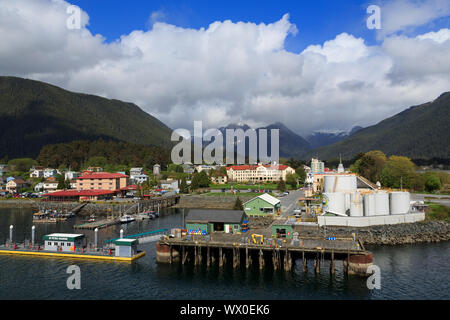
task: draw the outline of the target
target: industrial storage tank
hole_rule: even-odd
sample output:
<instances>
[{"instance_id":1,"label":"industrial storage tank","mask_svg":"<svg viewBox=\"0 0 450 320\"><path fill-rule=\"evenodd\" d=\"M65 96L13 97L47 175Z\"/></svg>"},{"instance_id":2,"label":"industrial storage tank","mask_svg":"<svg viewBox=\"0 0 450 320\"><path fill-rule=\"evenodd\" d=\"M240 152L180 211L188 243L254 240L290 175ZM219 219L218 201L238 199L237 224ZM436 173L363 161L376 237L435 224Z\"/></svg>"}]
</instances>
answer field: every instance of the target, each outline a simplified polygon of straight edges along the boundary
<instances>
[{"instance_id":1,"label":"industrial storage tank","mask_svg":"<svg viewBox=\"0 0 450 320\"><path fill-rule=\"evenodd\" d=\"M355 217L362 217L363 215L363 199L362 195L358 192L350 194L350 216Z\"/></svg>"},{"instance_id":2,"label":"industrial storage tank","mask_svg":"<svg viewBox=\"0 0 450 320\"><path fill-rule=\"evenodd\" d=\"M355 192L357 188L357 179L355 175L325 175L324 178L324 193L341 192Z\"/></svg>"},{"instance_id":3,"label":"industrial storage tank","mask_svg":"<svg viewBox=\"0 0 450 320\"><path fill-rule=\"evenodd\" d=\"M324 208L324 212L334 213L334 214L342 216L346 216L345 211L346 213L345 204L345 194L343 193L323 193L323 200L325 200Z\"/></svg>"},{"instance_id":4,"label":"industrial storage tank","mask_svg":"<svg viewBox=\"0 0 450 320\"><path fill-rule=\"evenodd\" d=\"M380 216L389 215L389 194L387 193L382 192L378 192L374 194L375 204L375 214L376 216Z\"/></svg>"},{"instance_id":5,"label":"industrial storage tank","mask_svg":"<svg viewBox=\"0 0 450 320\"><path fill-rule=\"evenodd\" d=\"M350 209L351 199L351 193L345 193L345 206L346 214L349 214L347 213Z\"/></svg>"},{"instance_id":6,"label":"industrial storage tank","mask_svg":"<svg viewBox=\"0 0 450 320\"><path fill-rule=\"evenodd\" d=\"M410 206L410 193L408 192L394 192L390 193L390 212L392 215L401 214L405 214L409 212Z\"/></svg>"},{"instance_id":7,"label":"industrial storage tank","mask_svg":"<svg viewBox=\"0 0 450 320\"><path fill-rule=\"evenodd\" d=\"M374 216L375 214L375 201L374 194L371 193L369 194L364 195L364 216Z\"/></svg>"}]
</instances>

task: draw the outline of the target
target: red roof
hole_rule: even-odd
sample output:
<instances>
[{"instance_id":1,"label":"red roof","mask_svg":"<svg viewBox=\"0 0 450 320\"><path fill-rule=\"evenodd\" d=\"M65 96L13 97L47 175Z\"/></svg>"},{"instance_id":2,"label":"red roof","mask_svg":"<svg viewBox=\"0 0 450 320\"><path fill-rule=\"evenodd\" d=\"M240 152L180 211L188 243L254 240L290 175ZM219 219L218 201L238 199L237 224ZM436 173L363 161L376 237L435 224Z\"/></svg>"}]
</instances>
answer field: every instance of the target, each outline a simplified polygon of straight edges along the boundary
<instances>
[{"instance_id":1,"label":"red roof","mask_svg":"<svg viewBox=\"0 0 450 320\"><path fill-rule=\"evenodd\" d=\"M109 179L122 178L126 178L129 176L120 173L116 173L100 172L92 172L94 173L86 174L77 178L78 179Z\"/></svg>"},{"instance_id":2,"label":"red roof","mask_svg":"<svg viewBox=\"0 0 450 320\"><path fill-rule=\"evenodd\" d=\"M59 197L66 197L85 196L96 196L103 195L114 194L114 191L108 190L66 190L64 191L58 191L50 193L44 194L44 196Z\"/></svg>"},{"instance_id":3,"label":"red roof","mask_svg":"<svg viewBox=\"0 0 450 320\"><path fill-rule=\"evenodd\" d=\"M228 170L232 169L235 170L255 170L260 165L239 165L235 166L231 166L226 168ZM261 165L266 168L274 167L278 169L279 170L284 170L289 167L286 165L274 165L276 166L268 165Z\"/></svg>"},{"instance_id":4,"label":"red roof","mask_svg":"<svg viewBox=\"0 0 450 320\"><path fill-rule=\"evenodd\" d=\"M130 186L123 187L117 190L137 190L137 185L128 185Z\"/></svg>"}]
</instances>

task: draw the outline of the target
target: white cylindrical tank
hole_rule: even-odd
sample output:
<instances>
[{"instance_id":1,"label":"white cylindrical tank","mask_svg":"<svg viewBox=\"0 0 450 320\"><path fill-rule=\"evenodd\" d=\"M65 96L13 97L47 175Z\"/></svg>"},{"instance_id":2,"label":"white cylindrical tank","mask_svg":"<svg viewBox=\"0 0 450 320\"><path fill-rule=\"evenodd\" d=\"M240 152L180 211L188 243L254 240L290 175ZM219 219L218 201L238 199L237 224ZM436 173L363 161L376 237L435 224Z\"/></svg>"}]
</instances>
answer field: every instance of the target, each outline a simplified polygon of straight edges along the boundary
<instances>
[{"instance_id":1,"label":"white cylindrical tank","mask_svg":"<svg viewBox=\"0 0 450 320\"><path fill-rule=\"evenodd\" d=\"M375 201L374 194L367 194L365 195L364 196L364 216L374 216L375 214Z\"/></svg>"},{"instance_id":2,"label":"white cylindrical tank","mask_svg":"<svg viewBox=\"0 0 450 320\"><path fill-rule=\"evenodd\" d=\"M408 192L394 192L390 193L390 212L392 215L401 214L405 214L409 212L410 208L410 193Z\"/></svg>"},{"instance_id":3,"label":"white cylindrical tank","mask_svg":"<svg viewBox=\"0 0 450 320\"><path fill-rule=\"evenodd\" d=\"M346 213L349 209L350 211L351 199L351 193L345 193L345 207Z\"/></svg>"},{"instance_id":4,"label":"white cylindrical tank","mask_svg":"<svg viewBox=\"0 0 450 320\"><path fill-rule=\"evenodd\" d=\"M324 192L328 193L337 192L355 192L357 188L357 180L355 175L325 175L324 178Z\"/></svg>"},{"instance_id":5,"label":"white cylindrical tank","mask_svg":"<svg viewBox=\"0 0 450 320\"><path fill-rule=\"evenodd\" d=\"M350 194L350 216L355 217L362 217L363 215L363 199L362 195L358 192Z\"/></svg>"},{"instance_id":6,"label":"white cylindrical tank","mask_svg":"<svg viewBox=\"0 0 450 320\"><path fill-rule=\"evenodd\" d=\"M389 194L387 193L382 192L378 192L374 194L375 204L375 214L376 216L380 216L389 215Z\"/></svg>"},{"instance_id":7,"label":"white cylindrical tank","mask_svg":"<svg viewBox=\"0 0 450 320\"><path fill-rule=\"evenodd\" d=\"M334 213L334 214L342 216L346 216L345 211L346 213L345 206L345 194L343 193L325 193L323 194L323 198L325 201L324 208L324 212Z\"/></svg>"}]
</instances>

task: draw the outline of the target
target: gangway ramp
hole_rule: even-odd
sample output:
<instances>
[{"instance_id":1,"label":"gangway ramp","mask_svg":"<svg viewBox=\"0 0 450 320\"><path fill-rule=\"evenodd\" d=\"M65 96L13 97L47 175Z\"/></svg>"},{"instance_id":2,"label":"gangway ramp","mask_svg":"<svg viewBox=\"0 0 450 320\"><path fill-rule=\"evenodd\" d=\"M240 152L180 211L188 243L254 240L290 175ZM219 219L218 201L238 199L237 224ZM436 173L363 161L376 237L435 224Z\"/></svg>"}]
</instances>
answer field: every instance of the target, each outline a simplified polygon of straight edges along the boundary
<instances>
[{"instance_id":1,"label":"gangway ramp","mask_svg":"<svg viewBox=\"0 0 450 320\"><path fill-rule=\"evenodd\" d=\"M161 236L167 234L169 231L169 229L165 228L161 229L146 232L132 235L124 236L124 238L129 239L138 239L140 245L141 244L153 242L160 240ZM107 244L119 239L120 238L116 238L108 240L105 241Z\"/></svg>"}]
</instances>

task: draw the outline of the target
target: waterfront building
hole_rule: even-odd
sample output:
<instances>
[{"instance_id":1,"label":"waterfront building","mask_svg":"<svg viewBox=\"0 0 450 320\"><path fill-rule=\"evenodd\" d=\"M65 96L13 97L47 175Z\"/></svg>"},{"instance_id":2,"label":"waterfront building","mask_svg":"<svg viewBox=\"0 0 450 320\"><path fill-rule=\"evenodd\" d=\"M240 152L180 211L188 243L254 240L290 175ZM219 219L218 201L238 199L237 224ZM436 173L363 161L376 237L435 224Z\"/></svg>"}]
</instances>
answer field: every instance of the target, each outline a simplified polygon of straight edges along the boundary
<instances>
[{"instance_id":1,"label":"waterfront building","mask_svg":"<svg viewBox=\"0 0 450 320\"><path fill-rule=\"evenodd\" d=\"M248 201L243 204L244 210L248 216L264 216L270 214L275 214L280 211L281 205L280 200L266 193L256 197Z\"/></svg>"},{"instance_id":2,"label":"waterfront building","mask_svg":"<svg viewBox=\"0 0 450 320\"><path fill-rule=\"evenodd\" d=\"M128 257L130 258L134 256L138 253L137 247L138 241L137 239L130 239L120 238L122 239L117 239L113 242L115 246L115 256L118 257Z\"/></svg>"},{"instance_id":3,"label":"waterfront building","mask_svg":"<svg viewBox=\"0 0 450 320\"><path fill-rule=\"evenodd\" d=\"M103 168L101 167L97 167L91 166L87 168L86 171L95 172L103 172Z\"/></svg>"},{"instance_id":4,"label":"waterfront building","mask_svg":"<svg viewBox=\"0 0 450 320\"><path fill-rule=\"evenodd\" d=\"M77 178L77 190L106 190L113 191L118 189L123 188L129 185L129 176L118 173L98 172L90 172L83 175Z\"/></svg>"},{"instance_id":5,"label":"waterfront building","mask_svg":"<svg viewBox=\"0 0 450 320\"><path fill-rule=\"evenodd\" d=\"M209 234L213 232L240 233L242 229L242 226L247 217L246 213L241 210L190 210L185 220L185 228L189 234Z\"/></svg>"},{"instance_id":6,"label":"waterfront building","mask_svg":"<svg viewBox=\"0 0 450 320\"><path fill-rule=\"evenodd\" d=\"M58 191L42 195L48 199L48 200L53 201L89 201L108 200L112 199L116 191L104 190L66 190L62 191Z\"/></svg>"},{"instance_id":7,"label":"waterfront building","mask_svg":"<svg viewBox=\"0 0 450 320\"><path fill-rule=\"evenodd\" d=\"M84 234L75 234L55 233L43 236L44 244L44 250L48 251L74 252L78 248L83 247L85 236Z\"/></svg>"},{"instance_id":8,"label":"waterfront building","mask_svg":"<svg viewBox=\"0 0 450 320\"><path fill-rule=\"evenodd\" d=\"M278 181L281 179L286 180L286 175L295 173L295 170L289 166L285 165L278 165L276 164L264 165L260 163L256 165L244 165L230 166L226 168L227 172L228 180L232 181L241 182L265 182Z\"/></svg>"}]
</instances>

